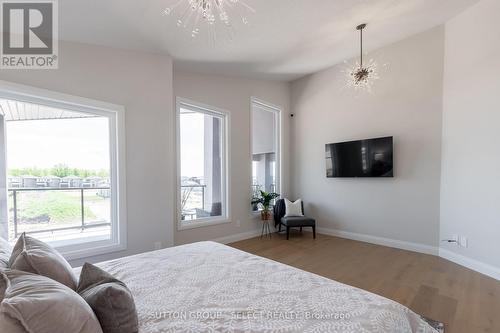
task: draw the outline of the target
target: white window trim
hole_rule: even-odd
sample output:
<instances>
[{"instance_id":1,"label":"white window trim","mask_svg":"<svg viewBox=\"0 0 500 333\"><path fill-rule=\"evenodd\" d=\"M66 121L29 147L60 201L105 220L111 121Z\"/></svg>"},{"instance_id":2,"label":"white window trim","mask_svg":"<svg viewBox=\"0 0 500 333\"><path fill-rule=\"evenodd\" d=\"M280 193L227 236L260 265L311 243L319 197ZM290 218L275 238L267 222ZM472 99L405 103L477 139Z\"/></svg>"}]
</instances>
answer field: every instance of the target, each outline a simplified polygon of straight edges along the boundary
<instances>
[{"instance_id":1,"label":"white window trim","mask_svg":"<svg viewBox=\"0 0 500 333\"><path fill-rule=\"evenodd\" d=\"M264 107L277 114L276 133L275 137L277 150L276 154L277 158L276 163L276 186L277 184L276 193L281 193L283 183L282 182L282 137L282 113L283 107L267 102L255 97L251 97L250 102L250 160L252 164L253 158L253 128L255 125L253 122L253 116L252 114L254 105L260 105ZM249 203L249 210L252 217L260 216L261 210L253 211ZM252 168L251 170L250 177L250 184L252 184L253 180ZM250 194L250 198L252 198L253 193L250 186L249 192Z\"/></svg>"},{"instance_id":2,"label":"white window trim","mask_svg":"<svg viewBox=\"0 0 500 333\"><path fill-rule=\"evenodd\" d=\"M7 174L6 166L6 144L4 116L0 114L0 236L8 234L8 207L7 203L8 199L7 184L7 179L3 176ZM8 239L7 236L3 238Z\"/></svg>"},{"instance_id":3,"label":"white window trim","mask_svg":"<svg viewBox=\"0 0 500 333\"><path fill-rule=\"evenodd\" d=\"M179 231L230 223L232 221L231 216L230 173L230 125L231 121L229 112L225 110L209 105L197 102L181 97L176 97L176 155L177 159L176 170L177 185L176 194L176 207L177 229ZM223 147L222 158L223 162L222 164L223 182L222 186L225 190L223 196L224 200L223 211L225 215L221 217L213 217L200 219L192 221L183 221L181 217L181 165L180 138L180 113L181 105L186 105L203 113L208 114L212 114L215 116L224 118L224 125L222 128Z\"/></svg>"},{"instance_id":4,"label":"white window trim","mask_svg":"<svg viewBox=\"0 0 500 333\"><path fill-rule=\"evenodd\" d=\"M125 137L125 110L123 106L47 90L0 80L0 98L10 99L80 112L91 113L108 117L110 121L110 152L111 172L110 176L112 192L111 200L112 204L111 217L112 217L111 240L96 239L78 244L70 244L62 242L52 243L66 258L70 260L83 258L125 250L127 246L127 221L126 202Z\"/></svg>"}]
</instances>

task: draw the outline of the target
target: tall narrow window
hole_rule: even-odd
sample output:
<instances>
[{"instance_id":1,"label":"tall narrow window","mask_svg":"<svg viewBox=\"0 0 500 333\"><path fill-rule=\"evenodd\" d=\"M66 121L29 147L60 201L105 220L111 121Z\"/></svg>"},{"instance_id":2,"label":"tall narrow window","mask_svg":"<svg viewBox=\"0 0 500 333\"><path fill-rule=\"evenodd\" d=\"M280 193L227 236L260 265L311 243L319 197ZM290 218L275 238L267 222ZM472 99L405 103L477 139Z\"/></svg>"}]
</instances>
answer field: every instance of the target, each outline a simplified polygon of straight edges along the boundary
<instances>
[{"instance_id":1,"label":"tall narrow window","mask_svg":"<svg viewBox=\"0 0 500 333\"><path fill-rule=\"evenodd\" d=\"M280 189L280 154L279 150L280 140L280 110L257 100L252 100L252 196L258 196L261 191L279 193ZM254 205L251 210L256 211L260 209L259 205Z\"/></svg>"},{"instance_id":2,"label":"tall narrow window","mask_svg":"<svg viewBox=\"0 0 500 333\"><path fill-rule=\"evenodd\" d=\"M226 135L227 113L179 99L177 110L178 116L178 151L180 160L179 175L178 203L179 207L180 228L186 228L226 221L228 216L227 191L227 160L226 147L227 139Z\"/></svg>"},{"instance_id":3,"label":"tall narrow window","mask_svg":"<svg viewBox=\"0 0 500 333\"><path fill-rule=\"evenodd\" d=\"M24 233L49 243L58 248L70 258L84 257L107 252L124 247L124 223L125 217L119 212L119 205L122 198L118 190L120 177L124 177L118 166L118 160L122 157L118 149L118 137L123 135L123 129L119 125L117 112L81 105L75 107L66 102L56 102L52 99L49 106L45 104L13 99L0 98L0 113L2 121L0 128L1 136L6 140L0 140L2 155L6 168L0 170L7 178L6 197L5 202L0 202L0 206L7 207L6 221L0 229L2 236L12 241ZM43 100L43 96L37 96L36 100Z\"/></svg>"}]
</instances>

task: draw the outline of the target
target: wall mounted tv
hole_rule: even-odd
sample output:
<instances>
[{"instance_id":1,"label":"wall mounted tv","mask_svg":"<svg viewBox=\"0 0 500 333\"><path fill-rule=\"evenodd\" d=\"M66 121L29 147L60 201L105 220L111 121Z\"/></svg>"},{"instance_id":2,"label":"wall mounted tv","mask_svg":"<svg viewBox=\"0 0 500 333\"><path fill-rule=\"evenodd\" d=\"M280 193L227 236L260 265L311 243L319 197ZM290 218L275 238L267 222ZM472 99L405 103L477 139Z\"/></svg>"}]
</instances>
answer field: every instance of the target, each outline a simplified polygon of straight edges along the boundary
<instances>
[{"instance_id":1,"label":"wall mounted tv","mask_svg":"<svg viewBox=\"0 0 500 333\"><path fill-rule=\"evenodd\" d=\"M329 144L326 145L326 169L327 177L331 178L368 177L393 177L393 137L378 138Z\"/></svg>"}]
</instances>

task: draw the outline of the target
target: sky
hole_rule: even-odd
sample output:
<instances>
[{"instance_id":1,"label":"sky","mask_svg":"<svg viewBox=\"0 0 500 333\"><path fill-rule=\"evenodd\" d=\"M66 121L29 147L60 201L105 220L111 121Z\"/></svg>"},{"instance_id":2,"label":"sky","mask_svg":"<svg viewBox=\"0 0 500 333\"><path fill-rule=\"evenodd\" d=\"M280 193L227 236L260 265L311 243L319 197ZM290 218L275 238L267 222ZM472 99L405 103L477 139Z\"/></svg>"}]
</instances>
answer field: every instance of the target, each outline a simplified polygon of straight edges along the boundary
<instances>
[{"instance_id":1,"label":"sky","mask_svg":"<svg viewBox=\"0 0 500 333\"><path fill-rule=\"evenodd\" d=\"M94 170L109 169L110 165L109 152L109 136L108 119L104 117L92 118L44 120L22 121L7 121L7 169L36 167L39 168L50 168L58 164L64 164L69 167ZM204 115L200 113L182 114L180 122L181 126L181 176L188 177L204 177Z\"/></svg>"},{"instance_id":2,"label":"sky","mask_svg":"<svg viewBox=\"0 0 500 333\"><path fill-rule=\"evenodd\" d=\"M205 115L200 113L181 113L180 121L181 157L181 177L203 177L204 173L204 119Z\"/></svg>"},{"instance_id":3,"label":"sky","mask_svg":"<svg viewBox=\"0 0 500 333\"><path fill-rule=\"evenodd\" d=\"M97 170L110 169L109 146L109 131L108 118L104 117L91 118L44 120L22 121L7 121L7 165L9 169L16 168L25 168L29 167L48 168L60 163L67 165L67 167Z\"/></svg>"}]
</instances>

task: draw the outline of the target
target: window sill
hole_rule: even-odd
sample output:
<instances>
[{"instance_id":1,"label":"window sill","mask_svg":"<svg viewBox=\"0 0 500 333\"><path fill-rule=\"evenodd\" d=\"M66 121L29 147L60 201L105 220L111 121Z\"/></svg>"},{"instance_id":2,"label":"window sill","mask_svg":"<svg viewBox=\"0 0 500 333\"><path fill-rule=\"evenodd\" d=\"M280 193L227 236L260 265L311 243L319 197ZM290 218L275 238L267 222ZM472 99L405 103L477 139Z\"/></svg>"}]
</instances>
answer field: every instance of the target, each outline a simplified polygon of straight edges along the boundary
<instances>
[{"instance_id":1,"label":"window sill","mask_svg":"<svg viewBox=\"0 0 500 333\"><path fill-rule=\"evenodd\" d=\"M254 211L253 210L250 212L250 216L253 217L257 217L261 215L262 210Z\"/></svg>"},{"instance_id":2,"label":"window sill","mask_svg":"<svg viewBox=\"0 0 500 333\"><path fill-rule=\"evenodd\" d=\"M115 252L122 251L127 249L126 244L121 244L117 242L114 242L108 239L104 240L97 237L93 238L95 239L90 239L87 241L79 243L73 243L65 245L64 246L64 242L49 242L50 245L54 247L68 260L72 260L86 258L94 256L107 254Z\"/></svg>"},{"instance_id":3,"label":"window sill","mask_svg":"<svg viewBox=\"0 0 500 333\"><path fill-rule=\"evenodd\" d=\"M179 221L178 226L178 231L187 230L212 226L222 224L231 223L232 221L228 218L208 218L210 219L195 220L192 222L183 221Z\"/></svg>"},{"instance_id":4,"label":"window sill","mask_svg":"<svg viewBox=\"0 0 500 333\"><path fill-rule=\"evenodd\" d=\"M255 217L260 217L262 212L264 211L261 209L257 211L252 211L250 212L250 216ZM275 210L271 209L270 210L271 215L274 215L274 211Z\"/></svg>"}]
</instances>

